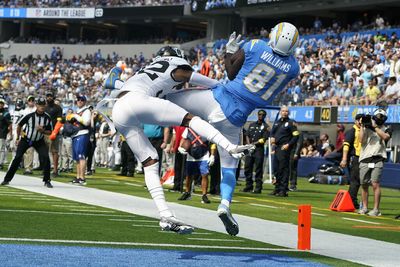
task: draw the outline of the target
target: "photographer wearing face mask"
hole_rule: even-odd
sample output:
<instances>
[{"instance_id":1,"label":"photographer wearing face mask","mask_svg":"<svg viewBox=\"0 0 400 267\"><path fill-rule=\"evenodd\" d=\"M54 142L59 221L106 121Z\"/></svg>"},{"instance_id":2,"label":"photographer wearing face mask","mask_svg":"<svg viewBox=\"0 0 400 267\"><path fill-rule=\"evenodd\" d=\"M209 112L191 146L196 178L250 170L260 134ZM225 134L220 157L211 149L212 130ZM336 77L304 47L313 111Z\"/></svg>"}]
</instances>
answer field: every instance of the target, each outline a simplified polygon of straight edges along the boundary
<instances>
[{"instance_id":1,"label":"photographer wearing face mask","mask_svg":"<svg viewBox=\"0 0 400 267\"><path fill-rule=\"evenodd\" d=\"M386 143L391 137L392 132L390 128L384 125L384 124L387 119L387 114L385 110L381 109L377 109L372 116L370 115L364 115L361 120L362 127L360 129L359 136L359 140L361 140L361 149L359 161L360 177L360 183L362 187L362 207L359 211L359 214L367 214L370 216L380 216L381 214L379 210L380 199L381 195L380 184L381 175L382 175L383 164L387 157L386 150ZM372 185L374 194L374 208L368 212L368 189L370 181Z\"/></svg>"}]
</instances>

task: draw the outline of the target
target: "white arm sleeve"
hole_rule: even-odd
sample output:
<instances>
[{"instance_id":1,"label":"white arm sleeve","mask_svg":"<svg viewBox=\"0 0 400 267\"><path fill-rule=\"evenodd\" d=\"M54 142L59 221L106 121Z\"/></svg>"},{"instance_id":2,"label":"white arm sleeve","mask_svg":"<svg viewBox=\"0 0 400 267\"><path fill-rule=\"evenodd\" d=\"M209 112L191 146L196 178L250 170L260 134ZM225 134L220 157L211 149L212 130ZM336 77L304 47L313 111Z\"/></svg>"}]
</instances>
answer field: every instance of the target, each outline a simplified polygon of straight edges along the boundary
<instances>
[{"instance_id":1,"label":"white arm sleeve","mask_svg":"<svg viewBox=\"0 0 400 267\"><path fill-rule=\"evenodd\" d=\"M189 83L196 85L201 86L208 88L212 88L221 83L218 83L220 82L195 72L192 72L192 74L190 78Z\"/></svg>"}]
</instances>

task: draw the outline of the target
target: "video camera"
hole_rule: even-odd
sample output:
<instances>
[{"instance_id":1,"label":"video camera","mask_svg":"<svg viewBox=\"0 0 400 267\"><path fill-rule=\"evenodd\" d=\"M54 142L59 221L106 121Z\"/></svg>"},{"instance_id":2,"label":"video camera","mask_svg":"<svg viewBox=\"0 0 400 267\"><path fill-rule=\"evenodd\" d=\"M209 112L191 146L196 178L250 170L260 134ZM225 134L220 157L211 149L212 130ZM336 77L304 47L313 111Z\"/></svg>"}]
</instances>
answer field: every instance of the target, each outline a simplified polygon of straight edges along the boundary
<instances>
[{"instance_id":1,"label":"video camera","mask_svg":"<svg viewBox=\"0 0 400 267\"><path fill-rule=\"evenodd\" d=\"M380 108L376 110L375 110L373 114L374 115L367 114L363 114L361 118L361 124L365 127L369 129L374 130L373 124L372 121L373 120L377 126L381 126L382 125L386 122L387 118L387 113L384 109Z\"/></svg>"},{"instance_id":2,"label":"video camera","mask_svg":"<svg viewBox=\"0 0 400 267\"><path fill-rule=\"evenodd\" d=\"M361 124L366 128L373 130L372 120L372 116L369 114L363 114L361 118Z\"/></svg>"}]
</instances>

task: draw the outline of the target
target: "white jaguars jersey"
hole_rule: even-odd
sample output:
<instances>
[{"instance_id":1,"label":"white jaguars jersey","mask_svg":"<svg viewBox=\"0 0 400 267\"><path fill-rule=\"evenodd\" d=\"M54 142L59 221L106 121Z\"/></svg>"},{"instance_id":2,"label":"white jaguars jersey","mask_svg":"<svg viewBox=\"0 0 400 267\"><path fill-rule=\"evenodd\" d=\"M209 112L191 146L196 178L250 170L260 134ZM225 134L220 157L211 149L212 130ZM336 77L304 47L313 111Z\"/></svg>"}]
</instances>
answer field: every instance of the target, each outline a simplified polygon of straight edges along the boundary
<instances>
[{"instance_id":1,"label":"white jaguars jersey","mask_svg":"<svg viewBox=\"0 0 400 267\"><path fill-rule=\"evenodd\" d=\"M14 110L11 116L12 118L12 124L13 132L16 132L17 125L19 121L25 114L24 110Z\"/></svg>"},{"instance_id":2,"label":"white jaguars jersey","mask_svg":"<svg viewBox=\"0 0 400 267\"><path fill-rule=\"evenodd\" d=\"M188 62L185 59L177 57L160 57L155 59L152 63L148 65L144 68L139 71L133 76L127 80L123 86L120 91L129 91L142 92L150 96L162 98L167 95L178 90L182 89L184 83L181 81L175 81L172 74L175 69L180 68L188 69L192 69Z\"/></svg>"}]
</instances>

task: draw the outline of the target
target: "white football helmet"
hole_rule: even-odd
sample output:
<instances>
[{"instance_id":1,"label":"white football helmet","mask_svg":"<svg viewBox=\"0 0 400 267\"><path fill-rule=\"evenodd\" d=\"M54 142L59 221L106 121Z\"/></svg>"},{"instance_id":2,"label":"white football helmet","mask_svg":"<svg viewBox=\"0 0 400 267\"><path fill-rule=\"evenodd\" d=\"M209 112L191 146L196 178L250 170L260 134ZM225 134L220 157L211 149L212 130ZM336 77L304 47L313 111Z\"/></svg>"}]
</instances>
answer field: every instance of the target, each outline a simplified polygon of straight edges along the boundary
<instances>
[{"instance_id":1,"label":"white football helmet","mask_svg":"<svg viewBox=\"0 0 400 267\"><path fill-rule=\"evenodd\" d=\"M286 22L281 22L274 27L271 31L269 44L273 50L275 52L280 55L284 56L288 56L292 54L298 45L299 41L299 33L296 27L290 23Z\"/></svg>"}]
</instances>

